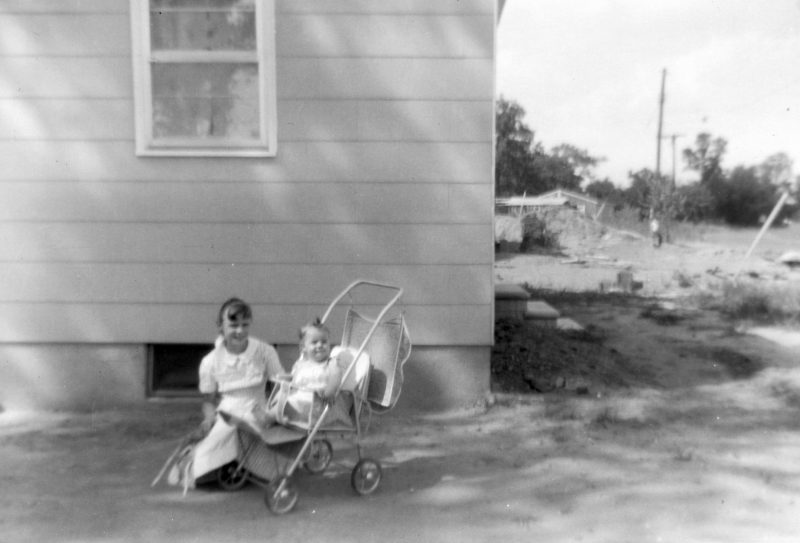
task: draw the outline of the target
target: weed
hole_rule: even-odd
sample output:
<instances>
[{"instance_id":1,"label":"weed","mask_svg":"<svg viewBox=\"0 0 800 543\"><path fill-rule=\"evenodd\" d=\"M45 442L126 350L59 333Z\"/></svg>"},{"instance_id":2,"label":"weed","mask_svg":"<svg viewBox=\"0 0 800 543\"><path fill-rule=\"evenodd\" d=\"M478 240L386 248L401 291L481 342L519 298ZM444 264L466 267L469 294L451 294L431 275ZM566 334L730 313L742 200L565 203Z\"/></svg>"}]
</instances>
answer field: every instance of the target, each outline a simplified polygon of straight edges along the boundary
<instances>
[{"instance_id":1,"label":"weed","mask_svg":"<svg viewBox=\"0 0 800 543\"><path fill-rule=\"evenodd\" d=\"M765 323L795 323L800 322L800 286L787 283L779 283L761 284L741 280L724 282L721 293L720 311L731 319L748 320Z\"/></svg>"},{"instance_id":2,"label":"weed","mask_svg":"<svg viewBox=\"0 0 800 543\"><path fill-rule=\"evenodd\" d=\"M590 423L590 426L605 428L608 428L613 425L620 422L619 418L616 412L609 407L606 407L594 417Z\"/></svg>"},{"instance_id":3,"label":"weed","mask_svg":"<svg viewBox=\"0 0 800 543\"><path fill-rule=\"evenodd\" d=\"M640 318L647 318L652 320L658 324L664 326L670 326L675 325L684 320L684 316L671 311L660 308L658 305L649 305L640 312Z\"/></svg>"},{"instance_id":4,"label":"weed","mask_svg":"<svg viewBox=\"0 0 800 543\"><path fill-rule=\"evenodd\" d=\"M694 454L694 450L691 448L684 448L678 447L674 453L673 458L675 461L686 462L693 460Z\"/></svg>"}]
</instances>

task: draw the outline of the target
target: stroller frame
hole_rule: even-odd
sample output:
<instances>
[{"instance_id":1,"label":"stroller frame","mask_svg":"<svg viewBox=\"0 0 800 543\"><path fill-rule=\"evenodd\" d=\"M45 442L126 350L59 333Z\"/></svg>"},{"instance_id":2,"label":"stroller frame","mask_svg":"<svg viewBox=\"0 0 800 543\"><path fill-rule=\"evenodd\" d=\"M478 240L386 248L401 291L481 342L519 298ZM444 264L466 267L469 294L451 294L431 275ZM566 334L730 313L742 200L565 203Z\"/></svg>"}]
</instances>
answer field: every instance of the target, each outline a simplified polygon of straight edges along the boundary
<instances>
[{"instance_id":1,"label":"stroller frame","mask_svg":"<svg viewBox=\"0 0 800 543\"><path fill-rule=\"evenodd\" d=\"M372 404L377 404L381 411L390 409L398 398L395 392L391 398L376 401L370 394L370 378L374 368L367 352L376 331L383 325L388 325L387 316L403 294L403 289L389 284L360 279L347 286L330 304L321 319L321 323L326 323L342 300L356 289L365 286L392 291L393 295L383 306L374 320L361 317L365 322L373 321L357 348L347 344L350 354L355 353L344 372L333 397L338 399L342 393L352 393L353 400L352 411L354 428L325 427L326 417L334 404L326 400L318 417L310 418L303 444L286 469L275 479L269 482L247 471L245 463L256 448L267 442L246 425L236 424L241 430L257 437L248 447L242 447L243 455L237 462L221 468L218 480L222 487L231 490L239 489L249 480L265 488L264 502L273 514L286 514L295 507L299 495L291 479L295 471L302 465L311 473L322 473L332 461L333 447L328 439L330 435L355 433L355 447L358 460L351 473L351 486L358 495L369 495L377 489L382 477L382 468L378 460L362 456L362 409L366 408L369 418L375 410ZM401 372L403 363L407 360L411 347L402 313L399 318L400 331L395 352L394 366ZM343 335L353 335L351 316L354 312L351 308L346 319ZM359 380L356 372L358 363L365 364L365 358L369 364ZM297 426L287 425L290 429L297 431L298 440L302 438ZM276 387L286 383L285 378L276 381ZM346 390L345 385L353 382L353 390ZM392 383L399 389L402 381ZM403 345L407 348L401 353Z\"/></svg>"}]
</instances>

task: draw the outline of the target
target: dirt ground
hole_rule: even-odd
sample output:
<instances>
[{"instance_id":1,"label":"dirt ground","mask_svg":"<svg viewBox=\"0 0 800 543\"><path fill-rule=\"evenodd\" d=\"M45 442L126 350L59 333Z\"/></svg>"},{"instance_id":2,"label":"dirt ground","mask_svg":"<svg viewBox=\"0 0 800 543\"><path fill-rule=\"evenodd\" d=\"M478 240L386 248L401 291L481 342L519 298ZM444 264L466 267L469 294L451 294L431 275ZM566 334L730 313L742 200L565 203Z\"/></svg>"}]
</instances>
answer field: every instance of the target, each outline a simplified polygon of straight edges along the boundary
<instances>
[{"instance_id":1,"label":"dirt ground","mask_svg":"<svg viewBox=\"0 0 800 543\"><path fill-rule=\"evenodd\" d=\"M297 474L300 501L292 513L276 518L265 508L262 490L254 484L234 493L204 488L184 497L174 487L149 485L178 439L200 419L196 401L149 402L139 410L83 414L0 413L0 541L113 542L298 541L311 542L406 541L469 542L796 542L800 528L800 345L796 329L754 328L693 305L691 293L713 289L722 278L738 274L758 280L796 282L798 277L774 261L783 250L798 249L800 228L768 234L750 260L742 258L756 232L711 231L696 241L653 248L644 240L621 235L579 240L557 255L498 255L495 271L498 281L528 284L564 316L582 325L583 330L550 330L510 321L498 322L492 368L494 394L475 407L444 413L394 412L374 418L362 446L365 455L378 459L384 467L383 483L373 495L359 498L350 489L350 470L356 456L349 441L334 441L334 464L323 475ZM636 296L597 293L600 281L614 280L620 270L629 270L642 285Z\"/></svg>"}]
</instances>

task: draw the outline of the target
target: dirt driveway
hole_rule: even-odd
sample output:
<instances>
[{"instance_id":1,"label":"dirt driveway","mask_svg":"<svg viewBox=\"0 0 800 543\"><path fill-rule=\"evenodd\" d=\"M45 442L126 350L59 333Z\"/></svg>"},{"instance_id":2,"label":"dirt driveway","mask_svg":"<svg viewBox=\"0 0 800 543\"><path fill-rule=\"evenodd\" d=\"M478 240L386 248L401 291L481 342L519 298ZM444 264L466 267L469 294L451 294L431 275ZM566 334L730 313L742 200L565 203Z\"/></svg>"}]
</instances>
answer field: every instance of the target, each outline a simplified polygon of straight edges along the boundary
<instances>
[{"instance_id":1,"label":"dirt driveway","mask_svg":"<svg viewBox=\"0 0 800 543\"><path fill-rule=\"evenodd\" d=\"M374 419L363 449L384 464L384 481L374 495L357 498L349 488L349 471L355 456L345 443L334 443L335 462L324 475L297 475L300 499L294 512L277 518L265 509L260 488L251 486L234 493L202 489L184 497L173 487L149 485L178 438L198 421L196 402L152 402L138 410L87 414L0 414L0 541L121 542L225 542L229 541L332 542L391 541L514 542L797 542L800 531L800 379L798 348L742 333L715 314L676 305L655 305L649 300L620 303L620 298L584 300L564 297L557 308L592 331L580 337L559 336L548 367L553 377L565 376L565 385L546 393L504 392L473 408L439 414L393 413ZM509 273L508 260L498 262L498 273ZM564 371L563 360L572 361L573 374Z\"/></svg>"}]
</instances>

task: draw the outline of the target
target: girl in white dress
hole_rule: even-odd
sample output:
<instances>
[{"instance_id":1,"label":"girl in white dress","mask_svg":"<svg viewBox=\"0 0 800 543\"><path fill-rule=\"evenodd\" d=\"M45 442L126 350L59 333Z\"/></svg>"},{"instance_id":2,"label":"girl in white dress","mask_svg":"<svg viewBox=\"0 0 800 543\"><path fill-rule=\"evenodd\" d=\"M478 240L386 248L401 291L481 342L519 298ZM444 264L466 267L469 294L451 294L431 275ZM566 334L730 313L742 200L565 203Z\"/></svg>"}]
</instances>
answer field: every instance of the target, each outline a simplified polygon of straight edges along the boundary
<instances>
[{"instance_id":1,"label":"girl in white dress","mask_svg":"<svg viewBox=\"0 0 800 543\"><path fill-rule=\"evenodd\" d=\"M205 418L202 426L208 433L187 451L171 474L170 482L183 484L185 489L193 487L196 480L237 459L240 453L236 427L226 421L222 415L230 415L254 428L258 433L274 422L266 413L266 384L268 379L284 373L277 352L271 345L249 336L252 314L250 306L241 299L231 298L221 306L217 319L220 335L213 350L202 359L199 370L199 391L207 396L203 406Z\"/></svg>"}]
</instances>

